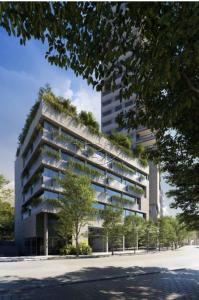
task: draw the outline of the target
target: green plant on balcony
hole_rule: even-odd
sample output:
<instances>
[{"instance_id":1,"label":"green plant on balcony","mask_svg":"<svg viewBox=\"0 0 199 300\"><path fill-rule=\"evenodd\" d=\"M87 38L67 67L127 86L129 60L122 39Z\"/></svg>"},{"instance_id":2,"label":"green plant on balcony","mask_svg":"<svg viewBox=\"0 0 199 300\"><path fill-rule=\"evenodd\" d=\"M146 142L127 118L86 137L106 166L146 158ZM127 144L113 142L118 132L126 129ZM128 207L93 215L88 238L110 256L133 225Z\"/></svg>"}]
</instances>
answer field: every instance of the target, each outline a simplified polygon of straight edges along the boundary
<instances>
[{"instance_id":1,"label":"green plant on balcony","mask_svg":"<svg viewBox=\"0 0 199 300\"><path fill-rule=\"evenodd\" d=\"M143 195L141 194L144 194L144 189L142 188L140 188L136 186L129 185L128 187L128 191L129 190L135 193Z\"/></svg>"},{"instance_id":2,"label":"green plant on balcony","mask_svg":"<svg viewBox=\"0 0 199 300\"><path fill-rule=\"evenodd\" d=\"M148 166L148 162L146 158L141 158L138 160L140 165L145 168Z\"/></svg>"},{"instance_id":3,"label":"green plant on balcony","mask_svg":"<svg viewBox=\"0 0 199 300\"><path fill-rule=\"evenodd\" d=\"M27 183L27 185L26 183L23 189L23 193L27 193L30 187L35 183L41 178L42 178L42 173L41 169L40 169L36 171Z\"/></svg>"},{"instance_id":4,"label":"green plant on balcony","mask_svg":"<svg viewBox=\"0 0 199 300\"><path fill-rule=\"evenodd\" d=\"M140 182L141 181L145 180L145 176L144 175L140 175L139 178Z\"/></svg>"},{"instance_id":5,"label":"green plant on balcony","mask_svg":"<svg viewBox=\"0 0 199 300\"><path fill-rule=\"evenodd\" d=\"M67 142L67 139L65 135L61 133L56 136L56 140L59 142Z\"/></svg>"},{"instance_id":6,"label":"green plant on balcony","mask_svg":"<svg viewBox=\"0 0 199 300\"><path fill-rule=\"evenodd\" d=\"M112 163L115 168L127 173L134 175L135 173L135 171L130 168L126 166L122 163L120 162L113 161L113 163Z\"/></svg>"},{"instance_id":7,"label":"green plant on balcony","mask_svg":"<svg viewBox=\"0 0 199 300\"><path fill-rule=\"evenodd\" d=\"M96 170L94 170L83 164L70 160L69 159L68 165L70 168L75 169L76 169L83 172L84 173L93 177L101 177L102 175L101 173Z\"/></svg>"},{"instance_id":8,"label":"green plant on balcony","mask_svg":"<svg viewBox=\"0 0 199 300\"><path fill-rule=\"evenodd\" d=\"M75 145L78 150L80 150L84 149L85 146L83 142L79 140L74 140L73 144Z\"/></svg>"},{"instance_id":9,"label":"green plant on balcony","mask_svg":"<svg viewBox=\"0 0 199 300\"><path fill-rule=\"evenodd\" d=\"M114 178L110 176L107 176L106 180L108 184L113 182L114 180Z\"/></svg>"},{"instance_id":10,"label":"green plant on balcony","mask_svg":"<svg viewBox=\"0 0 199 300\"><path fill-rule=\"evenodd\" d=\"M135 201L133 198L132 200L128 198L124 197L126 196L120 196L115 195L111 196L111 201L114 200L112 201L117 201L119 203L123 205L130 204L134 204L135 202Z\"/></svg>"},{"instance_id":11,"label":"green plant on balcony","mask_svg":"<svg viewBox=\"0 0 199 300\"><path fill-rule=\"evenodd\" d=\"M95 149L93 147L89 146L87 146L86 153L87 156L90 157L94 155L95 153Z\"/></svg>"},{"instance_id":12,"label":"green plant on balcony","mask_svg":"<svg viewBox=\"0 0 199 300\"><path fill-rule=\"evenodd\" d=\"M54 150L44 150L43 153L49 157L52 158L56 159L57 161L60 160L60 155L58 151Z\"/></svg>"}]
</instances>

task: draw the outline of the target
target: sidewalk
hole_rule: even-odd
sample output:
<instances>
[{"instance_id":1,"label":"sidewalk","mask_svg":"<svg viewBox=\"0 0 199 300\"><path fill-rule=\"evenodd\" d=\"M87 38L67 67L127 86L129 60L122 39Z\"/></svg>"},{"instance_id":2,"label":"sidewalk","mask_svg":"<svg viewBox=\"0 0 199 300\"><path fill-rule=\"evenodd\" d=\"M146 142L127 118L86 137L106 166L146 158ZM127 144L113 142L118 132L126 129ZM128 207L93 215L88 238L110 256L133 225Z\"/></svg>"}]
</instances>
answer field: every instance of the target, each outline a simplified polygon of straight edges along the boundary
<instances>
[{"instance_id":1,"label":"sidewalk","mask_svg":"<svg viewBox=\"0 0 199 300\"><path fill-rule=\"evenodd\" d=\"M65 255L67 256L59 255L50 255L46 256L25 256L5 257L0 257L0 262L11 262L30 261L36 261L47 260L66 259L77 259L77 257L74 255ZM111 252L94 252L90 255L80 255L78 258L78 259L95 258L108 257L112 256ZM145 254L148 252L145 250L137 250L135 254L134 251L135 250L129 250L127 251L118 251L114 252L114 256L130 255L134 255ZM150 251L147 253L151 253L156 252L158 251Z\"/></svg>"}]
</instances>

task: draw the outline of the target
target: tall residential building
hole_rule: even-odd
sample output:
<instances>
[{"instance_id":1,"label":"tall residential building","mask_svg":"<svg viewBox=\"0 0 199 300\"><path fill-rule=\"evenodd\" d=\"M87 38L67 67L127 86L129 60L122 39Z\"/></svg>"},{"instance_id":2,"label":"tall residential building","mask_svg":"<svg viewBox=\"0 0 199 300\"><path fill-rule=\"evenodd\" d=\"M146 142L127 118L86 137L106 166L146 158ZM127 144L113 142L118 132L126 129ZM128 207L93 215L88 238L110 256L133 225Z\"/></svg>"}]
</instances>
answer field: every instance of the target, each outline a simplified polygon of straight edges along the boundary
<instances>
[{"instance_id":1,"label":"tall residential building","mask_svg":"<svg viewBox=\"0 0 199 300\"><path fill-rule=\"evenodd\" d=\"M70 161L75 161L75 167L74 172L83 174L87 174L91 177L92 187L96 192L96 196L93 206L102 210L107 205L123 202L123 212L124 216L132 214L148 219L149 215L149 167L142 167L137 160L130 157L125 154L108 140L101 135L95 135L90 132L89 128L78 124L75 119L57 110L49 102L41 100L34 107L31 122L29 119L29 126L25 126L26 133L18 151L15 166L15 205L16 209L15 222L15 233L16 241L22 253L27 254L50 254L57 253L59 240L57 240L55 231L56 215L57 211L47 199L56 199L58 201L62 191L54 177L62 177L65 169L70 165ZM82 231L87 233L87 238L88 242L94 251L108 251L108 246L102 235L102 221L98 215L95 221L91 221Z\"/></svg>"},{"instance_id":2,"label":"tall residential building","mask_svg":"<svg viewBox=\"0 0 199 300\"><path fill-rule=\"evenodd\" d=\"M119 113L127 111L135 106L134 96L127 100L121 102L119 93L121 84L121 78L117 78L116 83L116 88L115 92L107 91L102 92L101 99L101 124L102 132L110 134L112 130L120 131L120 128L118 128L118 125L115 120L116 117ZM150 219L155 220L161 216L162 206L160 192L160 175L159 168L150 161L149 176L149 207L150 205L149 215ZM156 141L154 136L151 131L147 128L140 125L138 129L132 129L129 133L132 137L133 145L141 144L147 148L155 145Z\"/></svg>"}]
</instances>

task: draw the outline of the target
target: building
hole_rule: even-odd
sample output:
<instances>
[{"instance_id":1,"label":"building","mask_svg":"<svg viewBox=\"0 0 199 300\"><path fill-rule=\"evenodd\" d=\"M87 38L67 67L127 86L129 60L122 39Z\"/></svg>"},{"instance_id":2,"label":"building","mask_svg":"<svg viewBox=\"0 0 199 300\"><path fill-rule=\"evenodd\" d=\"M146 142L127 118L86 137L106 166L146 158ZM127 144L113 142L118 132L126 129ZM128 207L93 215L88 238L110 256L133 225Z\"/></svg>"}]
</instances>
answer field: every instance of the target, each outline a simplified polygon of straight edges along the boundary
<instances>
[{"instance_id":1,"label":"building","mask_svg":"<svg viewBox=\"0 0 199 300\"><path fill-rule=\"evenodd\" d=\"M76 162L76 165L83 166L85 173L88 173L92 180L92 186L96 193L96 198L93 204L95 207L103 209L107 205L118 202L122 197L123 201L124 215L133 214L148 219L149 215L149 183L148 179L149 175L149 167L142 167L136 159L133 159L125 154L108 140L101 135L95 135L90 132L89 128L78 124L75 119L57 110L49 102L42 100L36 104L32 111L32 118L29 122L29 127L25 126L26 130L23 140L17 152L17 156L15 164L15 205L16 209L15 224L15 233L16 241L23 254L52 254L57 252L59 242L56 238L55 228L56 216L56 209L44 199L59 199L61 191L54 178L62 175L71 160ZM100 233L102 222L98 216L95 221L93 221L84 229L88 234L88 241L94 251L103 251L108 250L108 245L104 241ZM78 166L76 170L78 173Z\"/></svg>"},{"instance_id":2,"label":"building","mask_svg":"<svg viewBox=\"0 0 199 300\"><path fill-rule=\"evenodd\" d=\"M103 91L101 97L101 108L102 106L101 115L101 124L102 132L110 134L112 130L120 131L121 130L115 120L116 117L119 113L127 111L134 108L135 106L134 96L127 100L121 102L119 93L121 85L121 78L119 77L116 81L116 88L114 92L108 91ZM160 182L161 178L160 176L159 167L150 162L149 165L149 204L150 208L149 211L149 215L151 220L156 221L161 215L162 208L161 187ZM145 148L154 147L156 142L155 138L151 131L147 128L143 126L140 126L136 129L132 129L129 133L132 137L134 147L139 144L142 144Z\"/></svg>"}]
</instances>

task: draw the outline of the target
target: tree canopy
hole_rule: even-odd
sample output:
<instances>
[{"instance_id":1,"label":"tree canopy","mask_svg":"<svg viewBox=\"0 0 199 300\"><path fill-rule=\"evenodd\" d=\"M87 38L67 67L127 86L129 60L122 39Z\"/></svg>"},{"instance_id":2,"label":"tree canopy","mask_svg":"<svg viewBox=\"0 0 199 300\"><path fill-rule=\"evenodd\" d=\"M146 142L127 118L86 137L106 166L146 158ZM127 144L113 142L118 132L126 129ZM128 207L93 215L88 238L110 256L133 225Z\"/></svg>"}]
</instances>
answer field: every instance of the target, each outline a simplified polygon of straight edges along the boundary
<instances>
[{"instance_id":1,"label":"tree canopy","mask_svg":"<svg viewBox=\"0 0 199 300\"><path fill-rule=\"evenodd\" d=\"M0 175L0 240L3 239L13 239L14 235L14 210L10 203L9 203L12 192L10 189L5 189L5 186L8 182L5 177L1 174Z\"/></svg>"},{"instance_id":2,"label":"tree canopy","mask_svg":"<svg viewBox=\"0 0 199 300\"><path fill-rule=\"evenodd\" d=\"M142 3L120 2L68 2L20 3L9 2L0 4L0 24L9 34L20 38L20 43L24 44L33 37L48 45L46 57L50 63L66 69L69 67L73 69L76 75L80 75L98 90L116 90L116 78L121 77L120 93L121 99L127 99L133 96L135 100L135 108L118 116L118 122L125 128L134 128L141 124L148 127L154 132L157 142L157 150L150 154L152 158L162 162L163 170L168 172L168 181L175 186L176 191L171 193L175 200L174 207L180 207L184 212L184 216L188 223L194 216L195 223L192 222L191 226L197 225L199 214L198 204L199 200L198 190L199 186L198 164L199 140L198 136L199 126L199 90L198 86L199 54L198 40L199 32L199 3L167 2Z\"/></svg>"}]
</instances>

